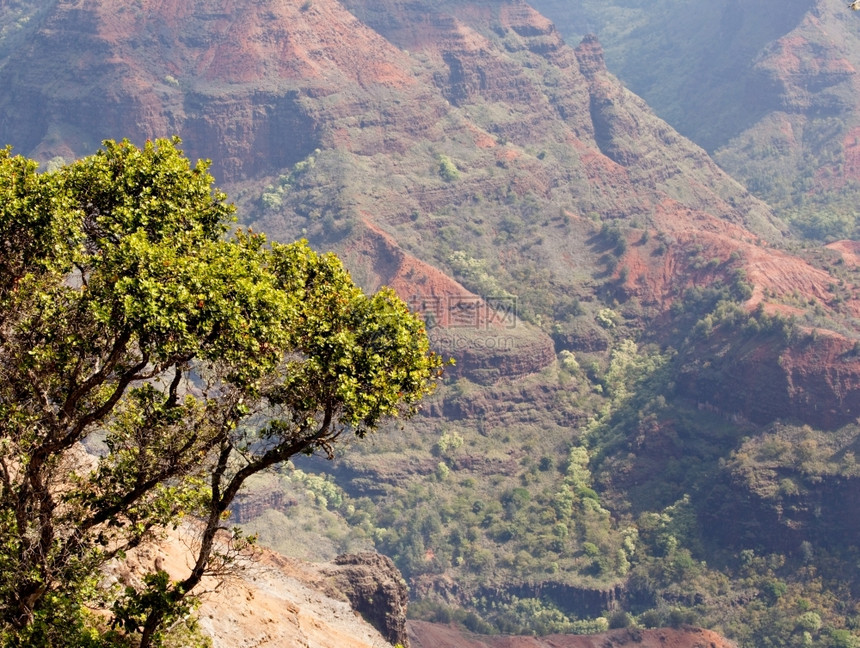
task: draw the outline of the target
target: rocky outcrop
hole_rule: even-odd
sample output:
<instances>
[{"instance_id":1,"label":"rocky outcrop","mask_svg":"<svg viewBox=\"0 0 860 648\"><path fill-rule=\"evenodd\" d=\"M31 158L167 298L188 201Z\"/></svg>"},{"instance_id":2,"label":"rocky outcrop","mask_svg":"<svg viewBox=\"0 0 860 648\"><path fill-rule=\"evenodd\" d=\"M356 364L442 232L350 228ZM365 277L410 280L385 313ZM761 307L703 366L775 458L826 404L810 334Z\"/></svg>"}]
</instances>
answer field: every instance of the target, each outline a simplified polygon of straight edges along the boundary
<instances>
[{"instance_id":1,"label":"rocky outcrop","mask_svg":"<svg viewBox=\"0 0 860 648\"><path fill-rule=\"evenodd\" d=\"M44 159L89 153L103 137L147 138L179 132L191 157L210 157L218 180L243 182L240 193L259 178L281 174L319 148L331 153L328 168L291 185L279 210L268 212L258 221L273 238L289 239L312 231L315 245L336 249L368 290L387 283L427 317L436 350L458 362L448 373L487 385L536 373L553 363L555 349L602 351L606 342L595 330L583 337L567 324L555 329L555 343L539 328L489 305L494 277L469 289L443 271L450 250L493 250L490 261L508 276L505 295L531 291L528 273L545 272L544 290L555 295L579 290L574 276L597 272L599 254L578 243L589 235L588 221L569 218L583 213L655 234L647 245L630 241L611 278L616 299L636 299L653 314L664 314L689 286L729 281L734 272L745 271L758 302L812 299L825 306L835 299L833 275L763 244L782 237L768 209L718 168L703 151L672 129L608 72L599 40L587 36L575 49L566 45L552 23L521 1L484 4L315 0L309 4L241 1L230 13L174 0L114 10L101 0L61 1L22 24L30 37L23 47L10 49L0 68L0 138ZM853 82L852 72L815 30L834 18L824 9L764 53L760 66L795 88L814 72L829 89ZM799 412L814 405L833 414L853 399L853 370L844 363L821 372L790 356L791 373L779 376ZM457 172L446 181L438 172L442 152ZM850 295L839 311L857 317L860 307ZM342 229L325 226L325 211Z\"/></svg>"},{"instance_id":2,"label":"rocky outcrop","mask_svg":"<svg viewBox=\"0 0 860 648\"><path fill-rule=\"evenodd\" d=\"M837 551L844 547L847 538L856 538L860 529L860 479L832 476L821 477L813 484L795 471L783 468L778 470L766 470L755 476L759 483L751 483L738 475L726 475L715 486L709 497L702 517L706 535L710 541L738 551L750 547L784 555L800 555L804 541L816 547ZM779 497L765 496L755 488L769 485L772 490L778 491L780 483L801 484L802 492L780 494Z\"/></svg>"},{"instance_id":3,"label":"rocky outcrop","mask_svg":"<svg viewBox=\"0 0 860 648\"><path fill-rule=\"evenodd\" d=\"M457 328L433 328L428 332L433 348L446 357L454 358L456 365L445 370L448 375L466 378L478 384L489 385L504 379L517 378L538 372L555 361L555 353L552 339L535 327L522 321L506 329L461 327Z\"/></svg>"},{"instance_id":4,"label":"rocky outcrop","mask_svg":"<svg viewBox=\"0 0 860 648\"><path fill-rule=\"evenodd\" d=\"M589 91L589 107L596 145L605 156L623 168L633 186L648 186L656 188L659 198L654 206L652 222L661 229L674 222L672 229L683 228L702 214L725 224L733 224L767 239L781 240L785 228L773 218L768 207L752 197L713 162L702 149L657 118L643 100L622 86L607 70L601 44L594 36L586 36L575 50L583 76L587 79ZM679 192L673 185L681 176L685 177L685 191ZM653 153L659 150L672 150L672 156L668 159ZM713 187L714 191L701 191L703 181ZM671 205L665 212L667 219L661 218L661 211Z\"/></svg>"},{"instance_id":5,"label":"rocky outcrop","mask_svg":"<svg viewBox=\"0 0 860 648\"><path fill-rule=\"evenodd\" d=\"M323 570L336 584L338 589L345 594L353 607L391 643L409 648L409 641L406 628L406 612L409 596L408 589L401 575L389 557L376 553L347 554L336 557L334 565Z\"/></svg>"},{"instance_id":6,"label":"rocky outcrop","mask_svg":"<svg viewBox=\"0 0 860 648\"><path fill-rule=\"evenodd\" d=\"M769 209L717 167L705 152L667 125L608 71L600 42L592 36L569 48L552 24L522 1L478 3L419 0L315 0L311 2L168 0L120 4L96 0L59 0L23 27L29 35L0 62L0 139L44 160L88 154L105 137L149 138L179 132L191 157L210 157L218 180L241 204L243 216L278 241L307 235L317 247L336 251L368 291L387 284L425 316L434 349L458 362L447 374L463 380L432 406L434 415L512 432L504 451L489 456L478 443L450 461L450 467L482 477L524 470L517 430L552 421L558 430L532 429L548 459L564 451L583 428L582 411L600 397L560 399L561 379L583 380L552 371L556 349L603 355L615 341L643 332L656 341L683 341L693 329L674 331L672 308L688 289L725 283L744 271L754 293L748 308L779 309L795 298L801 316L811 303L849 328L860 313L849 276L838 292L836 275L770 246L785 240ZM859 366L849 337L811 331L818 339L800 345L727 335L688 345L676 390L709 408L758 423L789 415L828 428L857 416ZM301 595L337 619L354 616L343 595L392 641L404 641L405 589L388 562L362 556L312 574L331 589L325 600L309 587ZM294 596L278 610L276 602L256 606L232 599L204 613L203 623L224 646L239 625L260 645L308 643L307 613ZM423 438L392 461L366 457L353 488L374 494L432 474L439 464ZM772 123L787 140L803 115L802 76L832 60L832 48L820 55L808 33L805 41L786 39L767 61L791 59L798 73L782 84L795 112ZM564 608L597 615L625 596L624 591L579 589L555 582L512 587L527 596L550 596ZM850 82L846 67L834 63L815 89L827 93ZM274 593L294 565L268 557L266 588ZM621 238L612 250L595 243L602 224L615 227ZM615 307L619 321L582 325L576 320ZM284 503L274 497L248 502L248 511ZM809 106L839 107L836 95ZM262 601L246 581L242 595ZM848 267L852 247L838 248ZM540 395L542 381L560 389ZM758 74L781 69L761 63ZM528 323L518 315L528 305Z\"/></svg>"},{"instance_id":7,"label":"rocky outcrop","mask_svg":"<svg viewBox=\"0 0 860 648\"><path fill-rule=\"evenodd\" d=\"M776 202L785 200L777 197L783 187L805 185L804 193L826 196L832 191L837 194L859 178L856 146L859 121L856 108L860 91L860 59L857 55L857 31L852 25L857 17L847 9L817 0L805 3L805 12L761 50L747 73L757 75L762 92L755 96L759 103L759 119L735 138L726 142L716 153L716 158L731 172ZM765 146L770 153L761 155ZM783 177L774 180L775 173Z\"/></svg>"},{"instance_id":8,"label":"rocky outcrop","mask_svg":"<svg viewBox=\"0 0 860 648\"><path fill-rule=\"evenodd\" d=\"M463 394L457 389L448 391L442 405L444 417L454 420L480 420L482 424L499 428L527 423L544 424L549 420L554 420L557 424L566 428L575 428L585 423L583 412L575 409L565 409L554 408L553 404L564 392L565 388L557 385L547 385L535 380L493 385L491 388L467 390ZM502 474L514 474L516 470L507 465L500 465L495 472ZM490 475L494 471L488 470L485 474Z\"/></svg>"},{"instance_id":9,"label":"rocky outcrop","mask_svg":"<svg viewBox=\"0 0 860 648\"><path fill-rule=\"evenodd\" d=\"M118 10L98 0L60 2L25 26L30 39L0 64L0 84L16 90L1 97L0 141L14 145L18 151L47 159L58 155L70 158L90 153L102 139L128 137L137 142L181 133L189 156L213 159L213 172L221 183L276 173L300 160L321 144L326 130L338 116L338 110L320 114L313 101L337 94L347 85L362 95L365 87L398 88L407 95L418 87L408 70L408 58L366 27L334 0L317 0L304 11L297 3L246 3L229 11L210 10L202 4L178 2L146 3ZM355 113L355 99L340 102L340 111ZM414 120L403 127L413 131L420 125ZM367 95L358 104L373 102Z\"/></svg>"},{"instance_id":10,"label":"rocky outcrop","mask_svg":"<svg viewBox=\"0 0 860 648\"><path fill-rule=\"evenodd\" d=\"M838 554L860 534L860 483L854 453L860 439L860 426L850 425L832 433L822 434L807 426L774 424L756 436L745 438L713 480L700 514L708 540L738 550L749 548L798 557L805 562L810 558L809 550L823 548Z\"/></svg>"},{"instance_id":11,"label":"rocky outcrop","mask_svg":"<svg viewBox=\"0 0 860 648\"><path fill-rule=\"evenodd\" d=\"M777 420L798 420L822 429L834 429L855 421L860 413L860 359L855 350L855 342L838 335L812 330L805 332L795 329L802 340L789 344L781 332L763 333L729 331L728 336L717 331L708 344L696 344L686 351L689 355L678 384L680 392L698 402L706 402L727 415L760 424L765 424Z\"/></svg>"},{"instance_id":12,"label":"rocky outcrop","mask_svg":"<svg viewBox=\"0 0 860 648\"><path fill-rule=\"evenodd\" d=\"M754 5L733 0L718 0L707 5L680 6L672 4L650 6L646 13L623 2L602 2L586 0L574 9L565 0L535 0L532 4L556 23L565 37L579 38L585 29L596 32L607 48L610 69L681 132L710 150L718 148L778 105L778 91L773 81L753 67L753 62L770 43L793 29L814 4L811 0L762 0Z\"/></svg>"},{"instance_id":13,"label":"rocky outcrop","mask_svg":"<svg viewBox=\"0 0 860 648\"><path fill-rule=\"evenodd\" d=\"M297 500L285 497L281 490L268 489L261 489L238 494L230 509L231 521L239 524L243 524L258 517L268 510L284 511L297 504Z\"/></svg>"}]
</instances>

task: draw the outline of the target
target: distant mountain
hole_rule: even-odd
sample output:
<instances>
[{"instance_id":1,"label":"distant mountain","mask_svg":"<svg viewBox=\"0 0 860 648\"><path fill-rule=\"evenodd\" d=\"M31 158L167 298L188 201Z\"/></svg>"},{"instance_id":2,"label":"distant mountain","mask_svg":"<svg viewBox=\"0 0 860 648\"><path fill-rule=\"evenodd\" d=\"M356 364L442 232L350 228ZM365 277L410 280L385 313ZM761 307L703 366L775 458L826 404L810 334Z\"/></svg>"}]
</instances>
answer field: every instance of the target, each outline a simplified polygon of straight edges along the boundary
<instances>
[{"instance_id":1,"label":"distant mountain","mask_svg":"<svg viewBox=\"0 0 860 648\"><path fill-rule=\"evenodd\" d=\"M104 137L142 140L179 133L190 156L211 158L218 181L239 204L243 222L282 241L305 236L317 247L337 251L366 289L390 285L426 317L436 349L457 360L444 387L415 422L353 449L333 466L337 481L308 500L322 520L347 519L356 534L392 555L412 585L415 615L499 632L592 631L636 617L644 626L701 622L754 645L773 619L797 617L814 562L849 565L852 538L830 562L813 550L823 542L811 519L829 520L828 536L857 511L855 499L824 497L817 483L844 494L857 484L850 455L860 406L860 300L856 245L848 240L809 250L795 246L786 223L607 71L601 41L591 35L569 46L552 22L522 1L307 0L161 1L62 0L0 3L0 140L46 163L89 154ZM767 49L756 70L773 84L752 84L783 103L714 117L722 164L765 124L825 124L827 117L789 108L789 97L822 106L829 90L854 83L838 47L786 36L784 58L802 67L779 67L775 38L796 23L811 34L815 24L799 3L787 2L778 20L767 26L763 6L743 10L751 22L736 26L727 9L719 23L744 45L714 58L720 90L691 92L705 105L716 96L743 96L737 71L759 42ZM633 12L643 30L661 16L680 28L693 14L659 1ZM698 83L691 55L653 80L653 90ZM846 632L850 614L823 595L813 599L829 629ZM705 4L688 40L717 47L706 18L722 10L720 2ZM760 166L794 182L777 145ZM745 601L766 601L774 578L787 588L764 612ZM731 538L738 514L760 515ZM607 40L614 61L623 47L620 32ZM789 450L804 441L816 442L802 458ZM347 541L331 525L325 546ZM821 25L844 14L822 9ZM790 547L777 539L791 525ZM706 119L684 126L693 136ZM813 640L827 640L821 622ZM572 15L589 17L584 2Z\"/></svg>"},{"instance_id":2,"label":"distant mountain","mask_svg":"<svg viewBox=\"0 0 860 648\"><path fill-rule=\"evenodd\" d=\"M596 31L607 48L609 67L677 129L713 153L720 164L757 194L779 208L781 215L794 221L800 233L818 239L860 236L855 210L858 197L857 133L860 126L856 108L860 99L860 16L846 7L847 3L824 0L766 0L750 3L727 0L704 3L689 3L667 0L656 2L573 2L566 0L535 0L534 6L556 21L564 35L578 40L580 34Z\"/></svg>"}]
</instances>

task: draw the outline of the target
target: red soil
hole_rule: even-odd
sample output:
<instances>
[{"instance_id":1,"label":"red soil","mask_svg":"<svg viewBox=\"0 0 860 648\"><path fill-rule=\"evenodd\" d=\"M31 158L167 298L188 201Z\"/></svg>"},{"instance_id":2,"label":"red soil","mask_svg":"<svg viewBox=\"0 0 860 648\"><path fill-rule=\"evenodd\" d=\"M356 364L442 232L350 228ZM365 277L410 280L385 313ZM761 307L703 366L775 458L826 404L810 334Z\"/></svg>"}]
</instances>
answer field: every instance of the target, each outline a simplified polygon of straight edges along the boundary
<instances>
[{"instance_id":1,"label":"red soil","mask_svg":"<svg viewBox=\"0 0 860 648\"><path fill-rule=\"evenodd\" d=\"M408 623L412 648L619 648L623 646L630 648L736 648L734 644L711 631L695 628L638 630L617 630L595 635L552 635L543 637L491 636L476 635L452 627L417 621Z\"/></svg>"},{"instance_id":2,"label":"red soil","mask_svg":"<svg viewBox=\"0 0 860 648\"><path fill-rule=\"evenodd\" d=\"M860 241L843 240L837 241L826 246L829 249L834 250L840 253L844 263L852 267L857 267L860 263Z\"/></svg>"},{"instance_id":3,"label":"red soil","mask_svg":"<svg viewBox=\"0 0 860 648\"><path fill-rule=\"evenodd\" d=\"M362 221L367 232L345 252L347 257L364 256L361 267L370 269L370 285L365 287L373 291L383 285L389 286L414 309L427 316L431 315L434 322L442 327L467 325L471 327L484 329L488 328L499 329L505 326L505 316L494 311L481 297L470 291L440 270L405 252L389 234L366 218Z\"/></svg>"},{"instance_id":4,"label":"red soil","mask_svg":"<svg viewBox=\"0 0 860 648\"><path fill-rule=\"evenodd\" d=\"M142 26L156 24L161 27L159 39L169 41L169 47L156 48L170 72L179 77L187 74L228 83L248 83L274 79L328 79L349 75L350 80L361 85L376 84L402 87L416 83L408 70L408 57L363 24L334 0L315 0L304 10L300 2L266 2L252 3L242 0L229 0L218 5L216 11L208 12L201 8L201 3L176 0L148 0L136 11L123 1L86 0L78 5L77 10L98 15L99 38L109 43L116 63L134 66L136 61L147 68L135 71L145 74L157 62L135 56L129 49L129 34L140 33ZM186 31L189 19L195 21L198 32L190 43Z\"/></svg>"}]
</instances>

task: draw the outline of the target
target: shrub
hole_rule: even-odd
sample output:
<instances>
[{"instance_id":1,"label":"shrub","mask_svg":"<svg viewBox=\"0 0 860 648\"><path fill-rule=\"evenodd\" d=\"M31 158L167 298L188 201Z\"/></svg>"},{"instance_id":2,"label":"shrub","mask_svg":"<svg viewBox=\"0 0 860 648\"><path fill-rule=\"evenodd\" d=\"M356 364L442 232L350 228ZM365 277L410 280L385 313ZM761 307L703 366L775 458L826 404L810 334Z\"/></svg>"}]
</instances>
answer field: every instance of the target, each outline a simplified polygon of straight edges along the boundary
<instances>
[{"instance_id":1,"label":"shrub","mask_svg":"<svg viewBox=\"0 0 860 648\"><path fill-rule=\"evenodd\" d=\"M459 171L451 159L444 155L439 155L439 163L438 172L441 178L447 182L452 182L457 180L460 176Z\"/></svg>"}]
</instances>

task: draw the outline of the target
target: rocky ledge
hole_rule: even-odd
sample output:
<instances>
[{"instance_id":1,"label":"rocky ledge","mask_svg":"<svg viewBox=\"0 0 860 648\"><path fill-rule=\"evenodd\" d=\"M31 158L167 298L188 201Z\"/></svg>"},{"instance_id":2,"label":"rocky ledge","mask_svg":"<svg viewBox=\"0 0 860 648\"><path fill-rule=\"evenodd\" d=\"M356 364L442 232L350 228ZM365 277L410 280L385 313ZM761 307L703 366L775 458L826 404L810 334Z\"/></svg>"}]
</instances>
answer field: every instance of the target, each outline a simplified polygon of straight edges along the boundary
<instances>
[{"instance_id":1,"label":"rocky ledge","mask_svg":"<svg viewBox=\"0 0 860 648\"><path fill-rule=\"evenodd\" d=\"M391 559L386 556L371 551L357 554L347 554L339 556L334 560L334 565L325 567L322 571L331 577L336 584L339 591L346 595L354 609L392 644L409 647L406 625L406 613L409 594L405 581Z\"/></svg>"}]
</instances>

